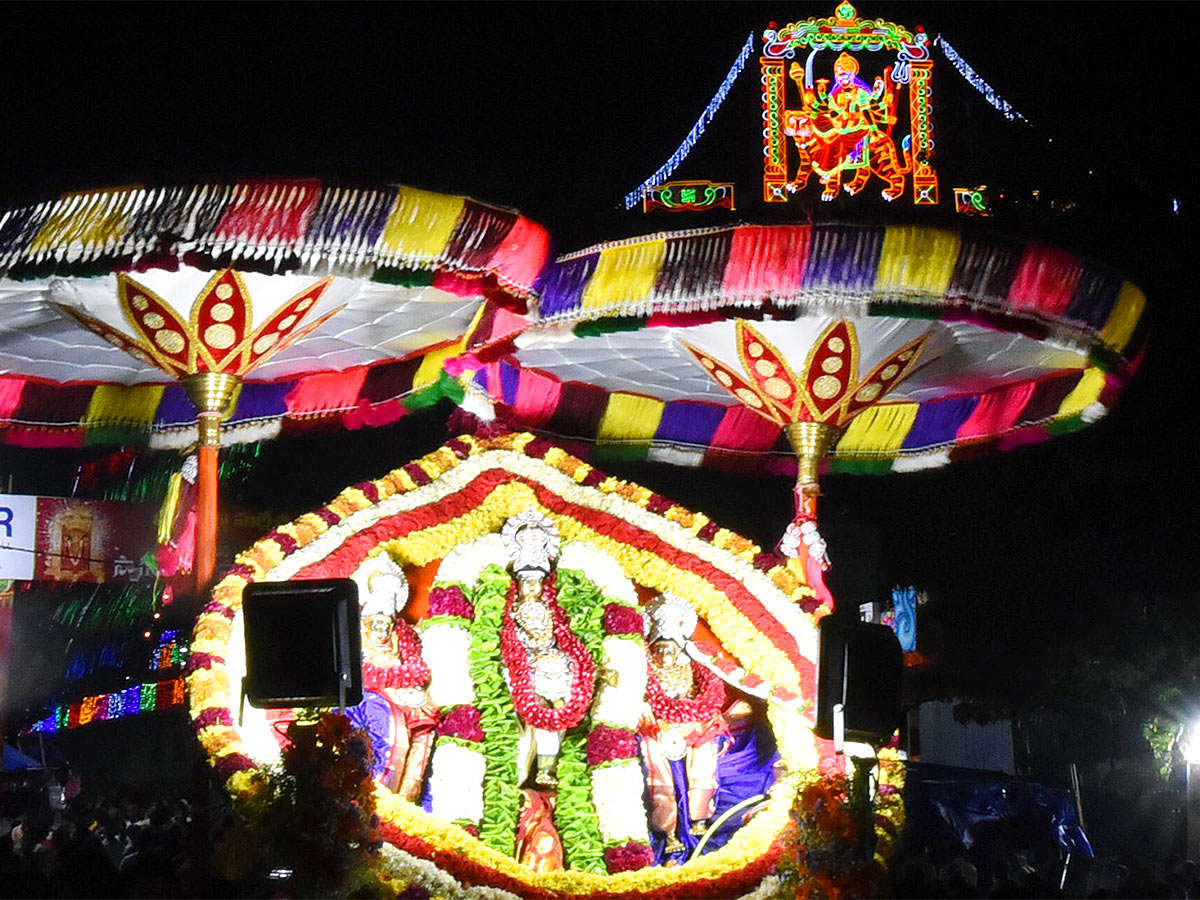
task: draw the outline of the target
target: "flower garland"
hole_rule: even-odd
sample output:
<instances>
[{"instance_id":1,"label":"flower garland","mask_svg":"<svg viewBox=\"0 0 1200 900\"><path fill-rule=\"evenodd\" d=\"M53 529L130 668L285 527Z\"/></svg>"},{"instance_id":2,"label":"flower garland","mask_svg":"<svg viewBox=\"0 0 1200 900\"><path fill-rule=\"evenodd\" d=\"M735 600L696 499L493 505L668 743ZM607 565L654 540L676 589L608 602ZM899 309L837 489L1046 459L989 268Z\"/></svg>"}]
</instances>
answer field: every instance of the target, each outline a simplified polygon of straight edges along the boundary
<instances>
[{"instance_id":1,"label":"flower garland","mask_svg":"<svg viewBox=\"0 0 1200 900\"><path fill-rule=\"evenodd\" d=\"M396 640L399 662L381 666L367 661L363 661L362 674L364 687L375 690L392 688L403 689L421 687L428 683L430 676L430 669L422 657L421 641L412 625L402 618L396 618L393 634Z\"/></svg>"},{"instance_id":2,"label":"flower garland","mask_svg":"<svg viewBox=\"0 0 1200 900\"><path fill-rule=\"evenodd\" d=\"M552 572L544 582L542 596L553 617L553 627L557 645L569 658L572 664L572 682L569 700L559 709L543 706L534 690L532 672L526 649L519 639L513 615L513 606L518 594L518 580L513 579L507 593L503 624L500 634L501 655L508 670L514 706L521 719L532 727L553 732L562 732L576 726L587 713L594 694L595 666L590 653L572 630L566 614L557 601L556 573Z\"/></svg>"},{"instance_id":3,"label":"flower garland","mask_svg":"<svg viewBox=\"0 0 1200 900\"><path fill-rule=\"evenodd\" d=\"M648 669L647 688L648 699L652 710L658 720L676 723L701 722L709 720L719 713L725 701L724 683L713 673L692 660L691 665L693 676L697 679L699 688L694 698L673 698L666 694L658 677L652 668Z\"/></svg>"},{"instance_id":4,"label":"flower garland","mask_svg":"<svg viewBox=\"0 0 1200 900\"><path fill-rule=\"evenodd\" d=\"M261 789L261 763L249 757L230 713L232 680L226 662L243 587L254 580L344 576L382 540L402 565L421 565L450 555L474 536L492 531L507 517L535 501L554 516L565 539L595 546L650 589L686 595L739 664L761 681L783 760L796 772L818 761L811 735L790 708L813 693L816 620L824 614L794 566L697 514L641 488L610 478L545 441L525 434L487 439L459 438L382 478L349 488L327 506L282 526L238 556L197 621L186 681L197 734L229 791L239 802ZM581 871L535 874L381 789L376 789L387 839L473 882L494 884L526 896L616 894L643 898L733 896L758 883L778 858L780 835L797 781L779 782L773 800L724 847L680 868L597 876ZM436 630L460 632L445 647L466 649L469 620L448 615L421 633L431 670L443 657L430 643ZM599 717L608 689L599 686L592 721ZM603 640L604 649L633 641L610 633ZM639 677L646 678L643 652Z\"/></svg>"}]
</instances>

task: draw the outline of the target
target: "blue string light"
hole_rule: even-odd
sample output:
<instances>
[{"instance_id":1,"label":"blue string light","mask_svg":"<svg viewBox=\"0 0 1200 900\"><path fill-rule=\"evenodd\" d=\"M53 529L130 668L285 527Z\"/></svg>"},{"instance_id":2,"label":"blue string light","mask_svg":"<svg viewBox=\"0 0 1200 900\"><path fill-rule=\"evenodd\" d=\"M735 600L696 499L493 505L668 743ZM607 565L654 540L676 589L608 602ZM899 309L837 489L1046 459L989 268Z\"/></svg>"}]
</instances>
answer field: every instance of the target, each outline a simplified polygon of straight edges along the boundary
<instances>
[{"instance_id":1,"label":"blue string light","mask_svg":"<svg viewBox=\"0 0 1200 900\"><path fill-rule=\"evenodd\" d=\"M666 163L662 166L650 177L624 198L624 206L628 211L641 201L645 189L659 184L676 170L704 132L707 127L724 101L733 83L742 71L754 48L754 34L751 33L718 90L683 142Z\"/></svg>"},{"instance_id":2,"label":"blue string light","mask_svg":"<svg viewBox=\"0 0 1200 900\"><path fill-rule=\"evenodd\" d=\"M1029 124L1028 120L997 94L994 89L975 72L972 68L939 33L934 43L941 47L943 55L956 69L987 101L991 105L998 110L1010 121L1019 121Z\"/></svg>"}]
</instances>

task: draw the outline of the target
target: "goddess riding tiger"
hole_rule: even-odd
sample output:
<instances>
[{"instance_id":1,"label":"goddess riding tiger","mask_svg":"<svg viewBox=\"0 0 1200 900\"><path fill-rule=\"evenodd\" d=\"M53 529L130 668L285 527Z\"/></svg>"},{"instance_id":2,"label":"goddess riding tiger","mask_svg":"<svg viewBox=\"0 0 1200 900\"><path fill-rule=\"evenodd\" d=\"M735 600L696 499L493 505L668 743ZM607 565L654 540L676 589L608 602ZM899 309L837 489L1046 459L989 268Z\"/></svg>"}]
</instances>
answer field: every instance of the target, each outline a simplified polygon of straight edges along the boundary
<instances>
[{"instance_id":1,"label":"goddess riding tiger","mask_svg":"<svg viewBox=\"0 0 1200 900\"><path fill-rule=\"evenodd\" d=\"M786 187L793 192L805 189L811 174L815 172L824 188L820 198L824 201L834 200L841 188L851 195L861 192L873 173L886 183L881 196L891 202L903 193L907 174L912 171L911 140L907 135L902 142L903 162L898 156L891 132L897 118L895 112L897 98L889 67L869 86L858 77L858 63L849 53L842 53L835 62L832 90L827 79L818 79L815 90L806 84L803 70L796 62L789 68L789 75L797 85L804 101L801 109L785 111L785 133L791 136L799 154L799 165L795 177ZM853 177L845 182L843 172L853 171Z\"/></svg>"}]
</instances>

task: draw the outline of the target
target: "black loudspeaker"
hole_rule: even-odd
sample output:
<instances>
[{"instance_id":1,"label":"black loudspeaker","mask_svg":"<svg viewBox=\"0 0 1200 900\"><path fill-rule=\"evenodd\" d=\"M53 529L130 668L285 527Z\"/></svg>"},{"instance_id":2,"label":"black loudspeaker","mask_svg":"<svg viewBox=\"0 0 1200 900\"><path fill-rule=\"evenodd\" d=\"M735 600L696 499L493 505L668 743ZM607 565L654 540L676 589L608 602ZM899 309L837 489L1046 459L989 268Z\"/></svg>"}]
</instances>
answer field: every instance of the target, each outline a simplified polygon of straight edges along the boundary
<instances>
[{"instance_id":1,"label":"black loudspeaker","mask_svg":"<svg viewBox=\"0 0 1200 900\"><path fill-rule=\"evenodd\" d=\"M844 740L875 744L886 742L901 724L903 653L893 630L886 625L860 622L841 622L829 615L819 621L819 661L818 665L816 735L828 739L834 738L834 706L840 703L843 708Z\"/></svg>"},{"instance_id":2,"label":"black loudspeaker","mask_svg":"<svg viewBox=\"0 0 1200 900\"><path fill-rule=\"evenodd\" d=\"M325 707L352 706L362 701L361 641L357 585L350 579L279 582L257 582L247 585L242 596L247 672L244 684L245 698L257 708Z\"/></svg>"}]
</instances>

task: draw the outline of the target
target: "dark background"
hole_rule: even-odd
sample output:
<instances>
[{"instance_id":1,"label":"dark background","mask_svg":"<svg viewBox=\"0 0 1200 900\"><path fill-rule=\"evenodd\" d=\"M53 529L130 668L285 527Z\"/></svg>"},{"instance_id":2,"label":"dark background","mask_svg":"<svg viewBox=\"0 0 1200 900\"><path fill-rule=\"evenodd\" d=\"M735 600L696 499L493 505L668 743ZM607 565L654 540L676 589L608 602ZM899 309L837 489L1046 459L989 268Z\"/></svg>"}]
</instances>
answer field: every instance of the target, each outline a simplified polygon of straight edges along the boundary
<instances>
[{"instance_id":1,"label":"dark background","mask_svg":"<svg viewBox=\"0 0 1200 900\"><path fill-rule=\"evenodd\" d=\"M1107 263L1143 287L1151 303L1151 335L1144 364L1110 417L1079 435L930 473L826 478L822 515L835 566L830 582L843 605L884 598L893 584L915 584L933 598L920 627L942 660L926 689L986 698L993 713L1080 690L1062 681L1064 647L1096 660L1150 658L1154 642L1174 641L1186 660L1191 632L1173 625L1195 619L1196 453L1191 431L1197 316L1192 268L1198 176L1187 5L1147 3L862 3L858 12L941 35L1032 124L1005 122L935 51L934 114L943 197L953 184L986 184L1012 199L995 230L1037 236ZM131 183L184 183L252 176L311 176L330 182L398 182L512 206L547 226L561 250L664 228L692 227L702 220L653 218L619 209L620 200L668 158L700 115L750 32L833 11L834 3L640 3L166 4L7 5L0 68L0 203L7 206L47 199L67 190ZM444 408L377 431L265 445L246 499L288 511L313 508L356 479L379 475L445 439ZM738 181L739 210L724 221L879 217L878 205L851 198L824 209L797 202L766 210L757 200L761 153L756 53L714 123L677 176ZM789 517L790 485L781 480L641 466L610 467L771 546ZM0 448L0 471L16 471L18 492L64 493L75 456ZM1172 709L1182 719L1200 699L1184 691ZM885 213L897 219L919 215L896 205Z\"/></svg>"}]
</instances>

